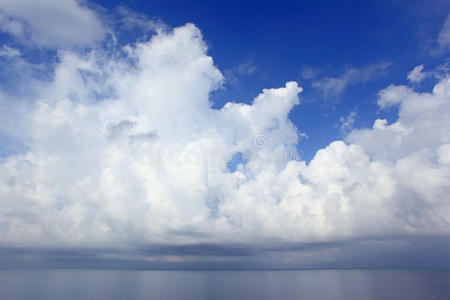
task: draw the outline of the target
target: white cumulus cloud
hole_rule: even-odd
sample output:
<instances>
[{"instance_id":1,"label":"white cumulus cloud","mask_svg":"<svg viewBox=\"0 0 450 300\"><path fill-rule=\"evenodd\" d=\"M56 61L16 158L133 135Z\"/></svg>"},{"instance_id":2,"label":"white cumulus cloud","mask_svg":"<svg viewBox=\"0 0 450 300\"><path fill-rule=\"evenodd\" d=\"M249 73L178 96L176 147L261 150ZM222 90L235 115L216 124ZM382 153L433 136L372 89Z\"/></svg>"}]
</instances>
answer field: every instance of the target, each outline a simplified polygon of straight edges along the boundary
<instances>
[{"instance_id":1,"label":"white cumulus cloud","mask_svg":"<svg viewBox=\"0 0 450 300\"><path fill-rule=\"evenodd\" d=\"M8 123L0 123L0 131L24 143L26 149L21 154L11 154L0 161L0 244L13 246L60 245L71 246L134 245L215 242L249 243L255 241L309 242L380 236L449 234L450 206L450 82L448 77L443 77L430 93L418 93L409 87L392 85L379 92L378 106L383 109L396 105L399 109L399 119L390 125L386 120L376 120L372 129L353 129L344 141L335 141L318 152L309 164L296 156L299 132L287 115L299 101L298 94L303 90L293 81L282 87L263 90L250 104L228 103L220 109L212 109L209 94L222 85L223 77L209 55L200 30L191 23L168 31L160 31L149 40L113 50L97 49L87 53L61 51L50 80L30 79L24 74L24 82L33 82L33 92L13 103L7 90L0 94L1 103L9 103L1 117L14 119L15 127ZM237 154L244 157L231 172L227 165ZM373 71L365 71L362 78L370 78Z\"/></svg>"}]
</instances>

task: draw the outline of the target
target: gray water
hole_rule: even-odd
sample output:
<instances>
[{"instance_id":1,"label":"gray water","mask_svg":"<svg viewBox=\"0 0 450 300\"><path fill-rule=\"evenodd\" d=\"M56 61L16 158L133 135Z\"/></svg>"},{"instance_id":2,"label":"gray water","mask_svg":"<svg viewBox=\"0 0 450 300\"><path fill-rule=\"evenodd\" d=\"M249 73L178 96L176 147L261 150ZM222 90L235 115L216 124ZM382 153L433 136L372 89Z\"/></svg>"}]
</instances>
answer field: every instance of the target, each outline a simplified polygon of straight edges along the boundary
<instances>
[{"instance_id":1,"label":"gray water","mask_svg":"<svg viewBox=\"0 0 450 300\"><path fill-rule=\"evenodd\" d=\"M193 299L197 300L206 299L326 299L411 299L450 299L450 270L313 270L279 271L121 271L99 270L15 270L13 271L0 271L0 299L32 299L36 300L67 299L123 299L127 300L138 299Z\"/></svg>"}]
</instances>

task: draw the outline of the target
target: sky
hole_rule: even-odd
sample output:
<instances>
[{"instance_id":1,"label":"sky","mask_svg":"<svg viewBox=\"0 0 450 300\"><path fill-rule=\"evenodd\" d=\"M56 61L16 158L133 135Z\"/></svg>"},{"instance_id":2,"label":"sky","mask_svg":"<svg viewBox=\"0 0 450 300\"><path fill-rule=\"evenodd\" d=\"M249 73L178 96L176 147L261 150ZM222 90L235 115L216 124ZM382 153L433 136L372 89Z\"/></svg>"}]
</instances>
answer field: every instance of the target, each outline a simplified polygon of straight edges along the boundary
<instances>
[{"instance_id":1,"label":"sky","mask_svg":"<svg viewBox=\"0 0 450 300\"><path fill-rule=\"evenodd\" d=\"M1 0L0 5L0 223L0 268L236 269L305 268L450 268L450 3L446 1L276 1L153 1Z\"/></svg>"}]
</instances>

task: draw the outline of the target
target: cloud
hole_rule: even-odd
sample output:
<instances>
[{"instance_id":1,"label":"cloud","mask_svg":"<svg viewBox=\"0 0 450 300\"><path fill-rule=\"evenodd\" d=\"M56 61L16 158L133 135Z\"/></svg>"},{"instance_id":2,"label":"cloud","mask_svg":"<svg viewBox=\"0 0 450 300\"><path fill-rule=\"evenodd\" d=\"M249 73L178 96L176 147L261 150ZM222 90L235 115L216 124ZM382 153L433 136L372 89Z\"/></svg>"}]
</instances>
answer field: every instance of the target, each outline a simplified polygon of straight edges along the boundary
<instances>
[{"instance_id":1,"label":"cloud","mask_svg":"<svg viewBox=\"0 0 450 300\"><path fill-rule=\"evenodd\" d=\"M439 46L443 48L450 46L450 15L448 15L444 23L443 27L438 36L438 37L437 41Z\"/></svg>"},{"instance_id":2,"label":"cloud","mask_svg":"<svg viewBox=\"0 0 450 300\"><path fill-rule=\"evenodd\" d=\"M339 120L341 124L340 127L341 132L347 134L353 129L354 123L357 116L357 114L355 111L351 111L346 117L341 117Z\"/></svg>"},{"instance_id":3,"label":"cloud","mask_svg":"<svg viewBox=\"0 0 450 300\"><path fill-rule=\"evenodd\" d=\"M20 56L21 52L18 50L14 48L12 48L4 44L2 48L0 48L0 57L2 57L10 59L15 57Z\"/></svg>"},{"instance_id":4,"label":"cloud","mask_svg":"<svg viewBox=\"0 0 450 300\"><path fill-rule=\"evenodd\" d=\"M254 74L257 69L256 67L251 60L241 64L237 67L237 70L238 74L245 75L249 75Z\"/></svg>"},{"instance_id":5,"label":"cloud","mask_svg":"<svg viewBox=\"0 0 450 300\"><path fill-rule=\"evenodd\" d=\"M224 71L226 82L231 84L234 85L238 84L240 80L244 77L253 75L256 72L257 68L254 64L252 60L248 60L234 67L227 69Z\"/></svg>"},{"instance_id":6,"label":"cloud","mask_svg":"<svg viewBox=\"0 0 450 300\"><path fill-rule=\"evenodd\" d=\"M40 268L69 269L176 269L212 270L225 269L233 270L240 269L275 269L286 268L290 269L305 268L409 268L413 265L419 268L444 268L449 266L448 239L442 236L431 237L407 237L363 239L314 243L302 243L254 244L250 245L240 244L208 244L204 243L196 244L181 244L177 245L155 244L139 248L79 248L75 249L65 248L28 248L8 247L0 248L0 267L7 269Z\"/></svg>"},{"instance_id":7,"label":"cloud","mask_svg":"<svg viewBox=\"0 0 450 300\"><path fill-rule=\"evenodd\" d=\"M24 38L24 27L23 23L20 22L11 17L4 15L0 10L0 27L1 31L5 32L22 39Z\"/></svg>"},{"instance_id":8,"label":"cloud","mask_svg":"<svg viewBox=\"0 0 450 300\"><path fill-rule=\"evenodd\" d=\"M323 70L316 68L308 66L303 69L301 74L302 78L307 79L312 79L323 73Z\"/></svg>"},{"instance_id":9,"label":"cloud","mask_svg":"<svg viewBox=\"0 0 450 300\"><path fill-rule=\"evenodd\" d=\"M417 65L407 76L408 80L413 83L419 83L425 78L430 75L428 74L430 73L423 72L421 71L425 68L424 67L423 65Z\"/></svg>"},{"instance_id":10,"label":"cloud","mask_svg":"<svg viewBox=\"0 0 450 300\"><path fill-rule=\"evenodd\" d=\"M346 87L348 83L347 79L341 78L325 78L318 81L314 81L312 85L314 87L321 90L323 93L325 97L330 97L328 96L334 97L338 95L343 92Z\"/></svg>"},{"instance_id":11,"label":"cloud","mask_svg":"<svg viewBox=\"0 0 450 300\"><path fill-rule=\"evenodd\" d=\"M0 100L3 105L0 131L25 144L23 152L11 154L0 161L0 244L7 248L71 249L86 248L113 249L150 249L154 255L158 250L185 262L192 256L203 256L205 251L219 257L221 251L243 256L258 256L261 250L251 250L251 244L278 247L296 244L316 244L379 238L448 236L450 217L450 122L450 81L447 75L441 78L431 92L416 92L412 87L391 85L380 91L378 101L380 109L398 108L398 119L390 124L381 118L375 121L372 129L350 129L355 114L342 121L349 132L344 141L338 140L319 150L309 164L298 159L297 146L299 131L289 118L291 109L300 103L298 95L303 89L294 82L287 82L283 87L265 89L249 104L228 102L220 109L211 108L209 95L223 84L223 77L209 55L200 30L192 23L170 30L159 31L149 39L124 46L99 47L83 53L73 50L57 51L57 58L47 63L52 75L43 79L30 72L16 75L18 84L13 93L3 85ZM339 79L348 84L367 81L387 69L388 63L359 69L350 68ZM9 64L32 69L32 64L22 59L12 58ZM246 157L231 171L226 165L238 155ZM335 249L329 246L316 261L325 261ZM291 259L308 259L304 252ZM269 248L264 255L271 255L273 248Z\"/></svg>"},{"instance_id":12,"label":"cloud","mask_svg":"<svg viewBox=\"0 0 450 300\"><path fill-rule=\"evenodd\" d=\"M447 16L446 20L445 20L441 30L438 35L436 40L435 47L430 50L430 55L433 56L439 56L444 54L447 53L450 48L450 15L447 15Z\"/></svg>"},{"instance_id":13,"label":"cloud","mask_svg":"<svg viewBox=\"0 0 450 300\"><path fill-rule=\"evenodd\" d=\"M340 94L346 89L348 85L363 82L361 83L367 82L374 79L379 77L385 74L388 69L392 64L388 62L384 62L382 63L370 65L362 68L356 68L352 67L348 68L341 76L335 77L326 77L319 79L317 79L312 82L312 86L317 89L321 90L325 98L332 97L336 97ZM305 76L309 77L313 75L308 71L308 72L302 76Z\"/></svg>"},{"instance_id":14,"label":"cloud","mask_svg":"<svg viewBox=\"0 0 450 300\"><path fill-rule=\"evenodd\" d=\"M424 67L423 65L419 65L414 68L407 76L408 80L412 83L417 84L421 82L426 78L432 77L438 80L441 80L447 76L449 72L449 60L446 60L445 62L439 65L433 69L429 71L423 72Z\"/></svg>"},{"instance_id":15,"label":"cloud","mask_svg":"<svg viewBox=\"0 0 450 300\"><path fill-rule=\"evenodd\" d=\"M110 32L116 40L120 40L122 36L129 41L147 41L155 32L168 31L171 29L159 19L150 19L147 15L135 12L123 6L120 6L115 9L115 14L109 17L112 20L109 25L114 29Z\"/></svg>"},{"instance_id":16,"label":"cloud","mask_svg":"<svg viewBox=\"0 0 450 300\"><path fill-rule=\"evenodd\" d=\"M83 46L91 45L92 42L102 40L105 33L105 28L97 14L84 5L75 0L44 0L39 2L23 0L5 0L0 2L0 30L11 34L23 42L30 40L36 45L48 47L67 46L72 46L76 45Z\"/></svg>"}]
</instances>

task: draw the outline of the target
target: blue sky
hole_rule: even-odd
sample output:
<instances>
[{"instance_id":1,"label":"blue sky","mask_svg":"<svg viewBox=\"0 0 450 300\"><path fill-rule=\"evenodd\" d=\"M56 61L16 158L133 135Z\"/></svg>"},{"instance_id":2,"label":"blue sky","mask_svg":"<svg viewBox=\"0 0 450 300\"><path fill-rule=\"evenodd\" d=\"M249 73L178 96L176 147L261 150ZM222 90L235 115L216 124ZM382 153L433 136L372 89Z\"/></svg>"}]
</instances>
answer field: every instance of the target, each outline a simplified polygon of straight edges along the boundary
<instances>
[{"instance_id":1,"label":"blue sky","mask_svg":"<svg viewBox=\"0 0 450 300\"><path fill-rule=\"evenodd\" d=\"M122 7L173 27L192 22L200 28L209 47L208 53L212 56L217 67L224 73L226 80L222 89L214 91L211 100L216 108L222 107L226 102L233 101L248 103L264 88L281 86L286 81L297 80L304 89L301 97L302 105L294 108L289 115L291 119L308 137L301 140L299 147L302 157L308 161L313 158L317 150L344 136L340 129L341 119L355 112L354 127L370 127L376 118L386 118L392 121L396 119L396 111L379 111L376 104L376 95L378 91L392 83L407 84L406 74L421 63L432 69L443 62L442 56L429 56L429 49L433 47L437 36L442 29L450 7L445 0L415 1L406 4L401 1L382 1L374 2L346 1L339 3L332 1L285 1L275 6L271 1L212 1L208 3L201 1L110 1L90 1L89 5L112 15ZM326 77L340 77L350 68L362 69L384 63L390 64L388 68L364 82L351 83L342 92L326 95L312 85L313 81ZM26 47L22 50L29 60L38 63L54 59L55 49ZM18 152L22 147L5 135L1 153ZM123 43L143 38L139 29L135 29L123 35L117 34ZM19 46L11 35L3 32L0 36L4 43L11 42ZM13 86L11 75L4 73L1 79ZM433 86L428 81L416 88L427 90ZM315 77L303 76L308 72Z\"/></svg>"},{"instance_id":2,"label":"blue sky","mask_svg":"<svg viewBox=\"0 0 450 300\"><path fill-rule=\"evenodd\" d=\"M450 4L446 1L281 1L127 1L27 0L5 0L0 3L0 217L0 268L34 267L169 268L210 268L449 267L450 205Z\"/></svg>"},{"instance_id":3,"label":"blue sky","mask_svg":"<svg viewBox=\"0 0 450 300\"><path fill-rule=\"evenodd\" d=\"M264 88L281 86L285 81L296 80L305 89L301 96L303 103L291 111L290 117L309 138L301 140L300 147L306 160L311 160L317 150L334 140L343 137L339 130L341 116L345 117L353 110L359 115L355 118L355 127L370 127L376 118L382 117L394 120L396 116L387 112L380 112L376 105L376 95L378 91L392 83L397 84L407 84L406 74L421 63L433 68L442 61L442 57L429 57L427 48L432 47L433 39L441 30L450 6L447 1L373 1L284 1L275 4L271 1L178 1L98 1L100 5L113 9L119 5L161 20L171 26L179 26L191 21L200 28L210 48L208 52L225 75L230 77L223 90L216 91L212 98L217 108L229 101L249 102ZM387 71L365 82L352 84L337 96L324 96L311 86L312 80L303 77L302 73L309 68L321 72L317 77L332 76L341 76L348 67L362 68L385 62L393 63ZM249 68L239 71L240 66Z\"/></svg>"}]
</instances>

